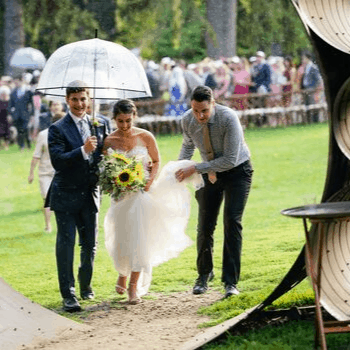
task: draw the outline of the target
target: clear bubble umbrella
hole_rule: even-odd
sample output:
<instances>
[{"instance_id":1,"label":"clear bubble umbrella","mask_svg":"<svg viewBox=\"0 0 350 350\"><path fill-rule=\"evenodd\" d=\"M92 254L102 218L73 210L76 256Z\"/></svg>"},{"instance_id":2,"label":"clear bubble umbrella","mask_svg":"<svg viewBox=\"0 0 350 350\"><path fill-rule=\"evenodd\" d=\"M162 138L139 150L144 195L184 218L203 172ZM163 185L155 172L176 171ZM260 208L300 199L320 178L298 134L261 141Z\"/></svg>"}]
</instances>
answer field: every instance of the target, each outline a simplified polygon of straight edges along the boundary
<instances>
[{"instance_id":1,"label":"clear bubble umbrella","mask_svg":"<svg viewBox=\"0 0 350 350\"><path fill-rule=\"evenodd\" d=\"M84 81L91 90L93 99L107 100L111 100L127 98L139 98L152 96L146 74L142 65L138 58L129 50L121 45L96 38L76 42L65 45L56 50L49 58L42 72L36 89L45 95L65 98L67 84L75 80Z\"/></svg>"},{"instance_id":2,"label":"clear bubble umbrella","mask_svg":"<svg viewBox=\"0 0 350 350\"><path fill-rule=\"evenodd\" d=\"M17 68L25 70L29 69L34 70L36 69L41 70L44 68L46 61L44 54L39 50L31 47L23 47L25 48L20 48L15 51L11 58L10 63L11 67Z\"/></svg>"}]
</instances>

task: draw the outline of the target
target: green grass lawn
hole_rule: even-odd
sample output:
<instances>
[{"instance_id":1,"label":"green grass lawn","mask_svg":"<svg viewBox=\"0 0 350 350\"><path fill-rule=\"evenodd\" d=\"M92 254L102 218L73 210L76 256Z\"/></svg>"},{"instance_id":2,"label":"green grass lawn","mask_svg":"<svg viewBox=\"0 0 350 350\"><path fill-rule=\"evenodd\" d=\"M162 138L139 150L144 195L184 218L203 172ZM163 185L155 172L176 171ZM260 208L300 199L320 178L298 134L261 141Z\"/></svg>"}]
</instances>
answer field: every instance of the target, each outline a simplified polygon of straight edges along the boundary
<instances>
[{"instance_id":1,"label":"green grass lawn","mask_svg":"<svg viewBox=\"0 0 350 350\"><path fill-rule=\"evenodd\" d=\"M280 282L299 254L304 242L303 226L301 220L288 218L279 214L282 209L320 201L324 187L328 158L328 146L329 132L327 123L271 129L267 128L245 130L246 140L251 151L254 170L253 185L244 216L244 233L241 280L237 287L241 290L240 296L219 302L199 311L211 316L211 321L203 326L214 325L237 315L263 301ZM55 260L55 234L45 234L38 180L29 186L27 181L32 151L20 153L14 144L9 151L0 150L0 164L2 171L0 210L0 267L0 276L14 288L32 300L48 308L58 310L61 306ZM224 344L211 347L221 349L311 349L313 344L313 324L298 323L282 327L274 332L262 331L242 337L231 338ZM196 251L194 243L178 257L154 269L152 285L150 291L167 293L192 289L197 274L195 265ZM103 221L110 199L105 196L102 201L99 230L99 246L96 258L93 285L97 297L93 303L117 300L122 297L115 295L114 288L117 274L104 246ZM277 308L313 303L313 292L307 280L275 302ZM157 137L163 165L168 161L177 159L181 145L182 135ZM215 280L209 284L211 288L223 291L220 281L223 236L222 231L222 218L220 217L215 236ZM194 240L196 235L197 205L193 198L191 215L187 230L188 235ZM341 349L337 339L350 339L342 336L327 336L330 349ZM303 345L288 340L294 332ZM75 270L78 266L79 251L77 246L75 257ZM54 216L51 218L55 232ZM83 301L83 306L93 302ZM194 159L199 160L197 151Z\"/></svg>"}]
</instances>

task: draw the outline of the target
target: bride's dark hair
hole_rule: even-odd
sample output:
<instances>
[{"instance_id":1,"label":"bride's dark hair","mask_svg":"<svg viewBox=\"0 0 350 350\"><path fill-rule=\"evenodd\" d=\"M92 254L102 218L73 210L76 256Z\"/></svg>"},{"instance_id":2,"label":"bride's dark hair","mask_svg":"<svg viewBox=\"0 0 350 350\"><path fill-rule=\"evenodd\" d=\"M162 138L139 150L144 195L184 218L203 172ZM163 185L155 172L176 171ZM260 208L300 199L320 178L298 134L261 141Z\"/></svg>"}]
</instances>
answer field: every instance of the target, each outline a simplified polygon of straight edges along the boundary
<instances>
[{"instance_id":1,"label":"bride's dark hair","mask_svg":"<svg viewBox=\"0 0 350 350\"><path fill-rule=\"evenodd\" d=\"M137 114L137 109L133 101L128 99L122 99L124 100L120 100L114 105L113 110L113 118L115 118L120 114L133 114L135 117Z\"/></svg>"}]
</instances>

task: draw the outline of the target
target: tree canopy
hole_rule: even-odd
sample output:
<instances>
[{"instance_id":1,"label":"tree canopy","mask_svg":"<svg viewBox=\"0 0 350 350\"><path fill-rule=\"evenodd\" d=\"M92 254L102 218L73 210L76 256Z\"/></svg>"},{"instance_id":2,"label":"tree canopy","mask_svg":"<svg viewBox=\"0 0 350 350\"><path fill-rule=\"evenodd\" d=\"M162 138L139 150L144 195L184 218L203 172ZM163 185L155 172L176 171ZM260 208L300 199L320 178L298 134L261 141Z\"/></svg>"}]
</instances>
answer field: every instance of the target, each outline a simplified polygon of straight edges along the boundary
<instances>
[{"instance_id":1,"label":"tree canopy","mask_svg":"<svg viewBox=\"0 0 350 350\"><path fill-rule=\"evenodd\" d=\"M48 57L59 47L71 42L93 38L97 28L99 38L120 43L130 49L139 47L142 57L158 61L161 57L169 56L175 59L184 59L189 62L194 62L202 59L207 56L206 33L212 36L215 43L215 34L212 27L207 19L206 9L208 0L62 0L58 1L44 0L22 0L23 10L23 20L25 35L25 46L29 46L39 49ZM285 55L298 56L303 49L310 49L310 44L299 17L290 0L238 0L236 18L236 54L240 56L247 56L254 55L257 50L264 50L268 55L275 52ZM0 0L1 25L4 23L3 15L6 6L11 6L11 1ZM5 38L2 32L0 37L4 43Z\"/></svg>"}]
</instances>

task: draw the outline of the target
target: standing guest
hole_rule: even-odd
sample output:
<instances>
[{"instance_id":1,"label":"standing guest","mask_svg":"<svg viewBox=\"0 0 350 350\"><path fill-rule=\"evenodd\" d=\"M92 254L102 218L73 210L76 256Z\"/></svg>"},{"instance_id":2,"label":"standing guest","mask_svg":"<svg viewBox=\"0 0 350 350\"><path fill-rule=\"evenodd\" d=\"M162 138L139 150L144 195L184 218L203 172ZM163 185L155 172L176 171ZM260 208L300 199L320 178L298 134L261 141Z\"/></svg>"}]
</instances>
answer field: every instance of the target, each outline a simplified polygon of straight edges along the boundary
<instances>
[{"instance_id":1,"label":"standing guest","mask_svg":"<svg viewBox=\"0 0 350 350\"><path fill-rule=\"evenodd\" d=\"M305 52L302 56L302 62L304 67L304 71L301 82L301 87L304 91L304 102L306 106L311 105L315 103L315 96L316 90L321 84L321 76L318 68L312 61L312 56L309 52ZM318 112L312 111L308 111L307 116L307 122L310 123L319 121L319 117Z\"/></svg>"},{"instance_id":2,"label":"standing guest","mask_svg":"<svg viewBox=\"0 0 350 350\"><path fill-rule=\"evenodd\" d=\"M29 174L28 179L28 183L31 184L34 179L34 170L39 163L38 172L39 182L40 188L40 192L45 204L45 200L51 183L55 172L54 168L52 166L48 149L48 129L43 129L45 130L40 131L37 137L36 144L32 160ZM51 213L50 208L44 206L44 213L45 225L44 232L49 233L51 232ZM54 115L51 122L55 122L64 116L63 111Z\"/></svg>"},{"instance_id":3,"label":"standing guest","mask_svg":"<svg viewBox=\"0 0 350 350\"><path fill-rule=\"evenodd\" d=\"M217 84L215 80L215 74L214 64L212 60L208 57L201 62L202 70L202 74L201 76L203 84L201 84L209 87L213 90L216 88Z\"/></svg>"},{"instance_id":4,"label":"standing guest","mask_svg":"<svg viewBox=\"0 0 350 350\"><path fill-rule=\"evenodd\" d=\"M229 76L230 76L230 81L227 94L227 97L232 97L234 93L235 88L233 76L234 76L234 72L239 61L239 57L237 56L233 56L233 57L226 59L225 59L224 63L227 67Z\"/></svg>"},{"instance_id":5,"label":"standing guest","mask_svg":"<svg viewBox=\"0 0 350 350\"><path fill-rule=\"evenodd\" d=\"M186 104L189 105L190 103L190 99L192 92L198 85L202 85L202 82L199 76L194 72L195 64L189 65L183 60L179 60L179 66L182 68L187 87L186 100Z\"/></svg>"},{"instance_id":6,"label":"standing guest","mask_svg":"<svg viewBox=\"0 0 350 350\"><path fill-rule=\"evenodd\" d=\"M287 55L284 59L284 66L285 68L283 74L286 80L282 87L282 93L283 91L282 100L282 104L285 108L286 107L290 106L292 98L292 93L295 79L296 71L294 67L292 57Z\"/></svg>"},{"instance_id":7,"label":"standing guest","mask_svg":"<svg viewBox=\"0 0 350 350\"><path fill-rule=\"evenodd\" d=\"M266 62L265 57L265 53L262 51L257 51L256 56L256 61L253 67L252 74L252 92L257 93L262 95L260 99L260 105L259 107L263 108L267 106L268 99L265 95L271 92L271 68ZM260 126L267 123L268 119L264 112L255 122L257 126Z\"/></svg>"},{"instance_id":8,"label":"standing guest","mask_svg":"<svg viewBox=\"0 0 350 350\"><path fill-rule=\"evenodd\" d=\"M52 123L53 117L54 115L58 113L62 113L64 110L64 106L62 102L50 100L49 103L49 111L44 113L40 114L39 119L39 131L45 130L45 129L49 128Z\"/></svg>"},{"instance_id":9,"label":"standing guest","mask_svg":"<svg viewBox=\"0 0 350 350\"><path fill-rule=\"evenodd\" d=\"M215 63L216 69L215 76L215 80L217 84L216 88L214 89L213 90L215 98L216 99L224 99L229 90L229 89L231 78L227 68L221 60L217 60Z\"/></svg>"},{"instance_id":10,"label":"standing guest","mask_svg":"<svg viewBox=\"0 0 350 350\"><path fill-rule=\"evenodd\" d=\"M186 101L187 90L188 90L186 82L182 68L176 65L172 70L171 76L169 80L169 94L170 98L169 102L165 107L165 116L180 116L188 109Z\"/></svg>"},{"instance_id":11,"label":"standing guest","mask_svg":"<svg viewBox=\"0 0 350 350\"><path fill-rule=\"evenodd\" d=\"M198 85L203 85L204 83L203 79L202 78L202 69L201 65L197 63L193 63L188 65L188 69L194 73L196 76L198 80L199 78L200 84Z\"/></svg>"},{"instance_id":12,"label":"standing guest","mask_svg":"<svg viewBox=\"0 0 350 350\"><path fill-rule=\"evenodd\" d=\"M80 255L80 265L78 275L81 299L94 299L94 293L91 286L93 270L93 264L97 245L98 215L100 201L99 196L100 192L97 185L98 177L98 162L100 161L103 141L106 136L106 126L102 119L98 120L99 125L93 125L87 115L86 110L90 100L88 87L83 81L72 81L66 89L66 102L69 107L69 112L60 120L50 126L48 136L49 151L52 164L55 170L55 174L50 187L46 204L55 212L57 227L56 255L60 293L63 299L63 310L70 312L82 310L75 294L75 280L73 272L74 244L75 246L76 229L79 235Z\"/></svg>"},{"instance_id":13,"label":"standing guest","mask_svg":"<svg viewBox=\"0 0 350 350\"><path fill-rule=\"evenodd\" d=\"M33 105L34 109L33 122L33 128L34 126L33 135L32 133L33 138L36 138L39 131L39 120L41 108L41 93L37 92L33 92Z\"/></svg>"},{"instance_id":14,"label":"standing guest","mask_svg":"<svg viewBox=\"0 0 350 350\"><path fill-rule=\"evenodd\" d=\"M147 99L157 99L161 98L160 85L159 65L154 62L152 60L147 63L146 72L146 74L149 84L151 91L152 96Z\"/></svg>"},{"instance_id":15,"label":"standing guest","mask_svg":"<svg viewBox=\"0 0 350 350\"><path fill-rule=\"evenodd\" d=\"M276 56L271 56L267 61L271 68L271 82L270 87L272 92L278 94L281 92L282 86L286 81L286 79L284 76L284 69L283 58L281 57Z\"/></svg>"},{"instance_id":16,"label":"standing guest","mask_svg":"<svg viewBox=\"0 0 350 350\"><path fill-rule=\"evenodd\" d=\"M251 93L255 93L256 92L255 83L253 82L253 78L255 71L255 67L257 63L256 61L256 57L255 56L251 56L248 61L249 63L249 74L250 72L252 82L249 88L249 92Z\"/></svg>"},{"instance_id":17,"label":"standing guest","mask_svg":"<svg viewBox=\"0 0 350 350\"><path fill-rule=\"evenodd\" d=\"M34 70L32 74L32 77L30 83L30 88L33 93L33 99L34 113L33 117L34 123L34 128L33 137L36 138L39 131L39 118L41 110L41 102L42 94L38 92L35 91L39 81L40 75L41 74L39 70Z\"/></svg>"},{"instance_id":18,"label":"standing guest","mask_svg":"<svg viewBox=\"0 0 350 350\"><path fill-rule=\"evenodd\" d=\"M169 91L168 93L169 87L169 82L172 72L172 68L175 64L175 62L169 57L163 57L161 60L160 65L159 76L160 74L159 81L159 86L160 94L163 99L167 101L169 100Z\"/></svg>"},{"instance_id":19,"label":"standing guest","mask_svg":"<svg viewBox=\"0 0 350 350\"><path fill-rule=\"evenodd\" d=\"M274 56L270 56L267 61L271 69L271 82L270 87L272 95L268 99L268 106L271 107L277 106L281 104L281 100L282 96L281 93L282 89L282 85L287 81L283 74L284 70L283 59L282 57ZM270 120L270 125L276 125L277 120L274 116L274 120Z\"/></svg>"},{"instance_id":20,"label":"standing guest","mask_svg":"<svg viewBox=\"0 0 350 350\"><path fill-rule=\"evenodd\" d=\"M18 78L14 80L15 87L11 93L10 98L9 107L9 112L11 115L13 123L16 128L18 133L17 142L21 151L23 151L25 147L25 142L30 150L31 146L31 141L29 135L29 123L33 110L33 92L26 88L25 82L21 79Z\"/></svg>"},{"instance_id":21,"label":"standing guest","mask_svg":"<svg viewBox=\"0 0 350 350\"><path fill-rule=\"evenodd\" d=\"M201 173L206 185L195 193L199 208L197 232L197 269L199 275L192 290L195 295L205 293L208 287L207 282L213 278L213 236L221 204L224 198L224 245L222 275L222 281L225 286L225 297L240 294L236 286L239 280L241 260L242 234L242 217L251 187L253 169L250 160L250 153L244 139L243 130L237 114L230 108L215 103L212 90L205 86L199 86L194 90L191 100L191 109L182 117L183 141L179 159L191 159L196 147L201 154L202 162L192 166L183 168L176 172L176 178L180 182L196 173Z\"/></svg>"},{"instance_id":22,"label":"standing guest","mask_svg":"<svg viewBox=\"0 0 350 350\"><path fill-rule=\"evenodd\" d=\"M10 129L8 111L8 107L10 96L10 92L11 92L9 87L3 84L0 88L0 141L2 138L4 142L4 146L5 150L9 150Z\"/></svg>"},{"instance_id":23,"label":"standing guest","mask_svg":"<svg viewBox=\"0 0 350 350\"><path fill-rule=\"evenodd\" d=\"M249 88L251 84L251 76L249 72L245 68L243 60L236 56L235 55L232 59L231 67L233 68L232 71L234 90L234 95L244 95L249 93ZM248 101L246 97L242 97L235 100L235 108L238 110L245 110L248 106Z\"/></svg>"},{"instance_id":24,"label":"standing guest","mask_svg":"<svg viewBox=\"0 0 350 350\"><path fill-rule=\"evenodd\" d=\"M262 51L257 51L256 56L256 62L254 65L252 76L252 80L254 84L254 92L265 94L271 91L270 85L271 83L271 71L270 66L266 63L265 58L265 53Z\"/></svg>"},{"instance_id":25,"label":"standing guest","mask_svg":"<svg viewBox=\"0 0 350 350\"><path fill-rule=\"evenodd\" d=\"M291 56L286 56L284 59L284 64L285 70L284 68L283 77L284 75L286 81L285 82L282 86L282 106L284 107L288 107L292 104L293 91L295 88L296 79L296 75L297 73L293 63L293 60ZM285 119L285 124L292 124L293 120L292 113L287 111Z\"/></svg>"}]
</instances>

